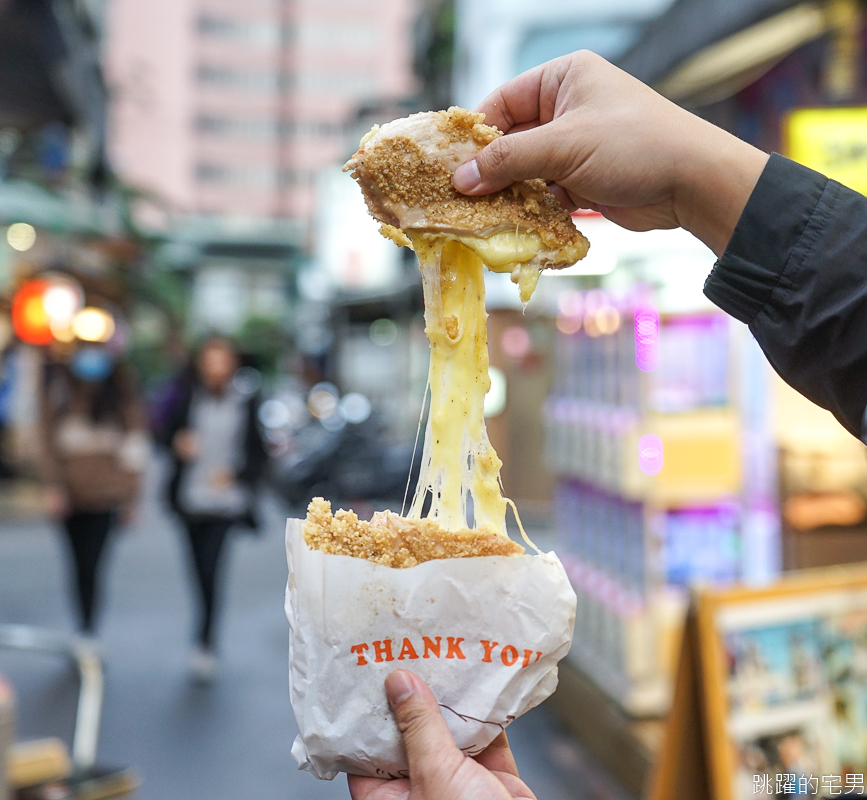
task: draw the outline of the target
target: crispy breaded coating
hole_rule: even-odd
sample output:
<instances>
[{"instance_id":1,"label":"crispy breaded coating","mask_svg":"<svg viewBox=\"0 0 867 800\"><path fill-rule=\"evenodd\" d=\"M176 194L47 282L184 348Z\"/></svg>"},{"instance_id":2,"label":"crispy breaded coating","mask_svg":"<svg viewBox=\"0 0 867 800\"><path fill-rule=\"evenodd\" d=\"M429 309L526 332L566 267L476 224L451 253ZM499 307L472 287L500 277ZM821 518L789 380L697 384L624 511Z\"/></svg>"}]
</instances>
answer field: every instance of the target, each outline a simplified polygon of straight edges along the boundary
<instances>
[{"instance_id":1,"label":"crispy breaded coating","mask_svg":"<svg viewBox=\"0 0 867 800\"><path fill-rule=\"evenodd\" d=\"M309 548L327 553L362 558L388 567L405 568L435 559L483 556L517 556L525 554L524 548L511 540L484 528L474 530L446 531L430 519L408 520L390 511L376 512L370 522L360 520L353 511L339 510L332 515L331 503L321 498L314 498L309 505L302 533Z\"/></svg>"},{"instance_id":2,"label":"crispy breaded coating","mask_svg":"<svg viewBox=\"0 0 867 800\"><path fill-rule=\"evenodd\" d=\"M447 111L419 113L375 128L363 138L358 151L344 166L360 184L371 214L381 222L399 229L487 237L500 231L521 229L538 233L545 248L538 265L544 267L566 267L586 255L588 243L574 225L570 216L541 179L523 181L490 195L469 197L454 190L451 180L454 170L490 142L502 135L496 128L484 124L484 115L453 106Z\"/></svg>"}]
</instances>

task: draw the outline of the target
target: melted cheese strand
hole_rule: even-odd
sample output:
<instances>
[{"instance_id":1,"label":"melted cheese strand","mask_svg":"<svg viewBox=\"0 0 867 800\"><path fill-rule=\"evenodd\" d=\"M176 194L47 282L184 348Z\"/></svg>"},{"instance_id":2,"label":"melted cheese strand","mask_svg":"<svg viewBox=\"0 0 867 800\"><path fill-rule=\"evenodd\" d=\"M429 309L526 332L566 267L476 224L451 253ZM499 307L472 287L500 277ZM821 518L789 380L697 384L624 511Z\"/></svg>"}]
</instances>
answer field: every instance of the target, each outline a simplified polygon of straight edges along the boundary
<instances>
[{"instance_id":1,"label":"melted cheese strand","mask_svg":"<svg viewBox=\"0 0 867 800\"><path fill-rule=\"evenodd\" d=\"M510 231L503 231L484 237L461 236L456 238L479 255L490 271L511 273L511 280L519 286L520 297L525 309L535 289L539 278L541 267L532 261L543 247L539 234L531 231L522 231L517 224L513 235Z\"/></svg>"},{"instance_id":2,"label":"melted cheese strand","mask_svg":"<svg viewBox=\"0 0 867 800\"><path fill-rule=\"evenodd\" d=\"M525 310L538 282L542 267L533 260L543 247L540 235L533 231L521 231L517 224L514 235L509 231L501 231L485 236L463 236L447 233L427 234L409 229L405 232L390 225L382 224L379 232L399 246L409 246L414 249L412 242L423 238L459 241L479 256L487 268L493 272L509 273L513 283L518 284L520 299ZM570 258L574 255L578 261L580 249L574 246L563 250Z\"/></svg>"},{"instance_id":3,"label":"melted cheese strand","mask_svg":"<svg viewBox=\"0 0 867 800\"><path fill-rule=\"evenodd\" d=\"M420 518L426 496L431 493L431 506L427 516L448 530L484 527L506 537L505 518L506 504L499 487L499 474L502 463L491 446L484 423L484 398L490 386L482 259L460 243L435 236L410 233L422 272L425 300L425 332L430 342L431 352L429 375L430 405L421 472L408 518ZM467 518L467 494L473 499L474 524L469 526Z\"/></svg>"},{"instance_id":4,"label":"melted cheese strand","mask_svg":"<svg viewBox=\"0 0 867 800\"><path fill-rule=\"evenodd\" d=\"M506 502L513 512L517 524L522 537L526 543L540 555L544 555L544 554L527 535L521 520L515 503L510 499L506 497Z\"/></svg>"},{"instance_id":5,"label":"melted cheese strand","mask_svg":"<svg viewBox=\"0 0 867 800\"><path fill-rule=\"evenodd\" d=\"M409 490L412 474L412 468L415 463L415 458L419 441L426 408L428 395L430 388L429 381L425 388L417 429L414 445L411 458L411 463L407 478L404 495L401 508L401 516L405 515L407 499L409 494Z\"/></svg>"}]
</instances>

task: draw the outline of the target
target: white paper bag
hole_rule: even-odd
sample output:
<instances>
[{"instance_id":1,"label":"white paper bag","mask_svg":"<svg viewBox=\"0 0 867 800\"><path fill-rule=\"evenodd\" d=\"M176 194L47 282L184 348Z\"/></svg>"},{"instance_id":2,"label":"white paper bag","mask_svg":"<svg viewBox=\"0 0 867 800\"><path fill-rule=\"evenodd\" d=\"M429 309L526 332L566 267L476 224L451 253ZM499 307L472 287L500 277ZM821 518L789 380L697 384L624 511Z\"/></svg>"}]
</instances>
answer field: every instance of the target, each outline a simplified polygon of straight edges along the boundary
<instances>
[{"instance_id":1,"label":"white paper bag","mask_svg":"<svg viewBox=\"0 0 867 800\"><path fill-rule=\"evenodd\" d=\"M472 756L485 748L510 722L547 698L557 686L557 663L570 649L577 598L556 555L512 557L499 556L435 560L405 569L386 567L361 559L309 550L302 534L303 521L291 519L287 522L286 540L289 571L285 608L290 627L290 698L300 733L291 751L299 766L320 778L332 779L340 772L383 777L406 776L407 763L399 732L387 703L383 679L397 668L413 671L432 687L459 748Z\"/></svg>"}]
</instances>

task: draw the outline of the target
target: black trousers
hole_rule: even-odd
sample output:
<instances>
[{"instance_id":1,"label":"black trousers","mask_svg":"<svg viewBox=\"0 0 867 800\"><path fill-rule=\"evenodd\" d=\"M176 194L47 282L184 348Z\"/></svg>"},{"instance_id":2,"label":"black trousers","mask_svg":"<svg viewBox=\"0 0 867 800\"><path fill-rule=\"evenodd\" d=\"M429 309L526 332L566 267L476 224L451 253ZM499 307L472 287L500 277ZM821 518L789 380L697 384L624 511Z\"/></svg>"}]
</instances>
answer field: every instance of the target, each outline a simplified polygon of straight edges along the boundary
<instances>
[{"instance_id":1,"label":"black trousers","mask_svg":"<svg viewBox=\"0 0 867 800\"><path fill-rule=\"evenodd\" d=\"M219 518L193 518L185 520L195 574L199 588L200 608L197 642L208 649L212 647L214 639L215 618L217 610L221 559L228 531L232 524L232 520Z\"/></svg>"},{"instance_id":2,"label":"black trousers","mask_svg":"<svg viewBox=\"0 0 867 800\"><path fill-rule=\"evenodd\" d=\"M78 604L80 627L85 633L92 633L95 627L95 611L100 587L99 571L106 542L115 516L113 512L75 512L64 520L64 527L70 543L73 557L74 575Z\"/></svg>"}]
</instances>

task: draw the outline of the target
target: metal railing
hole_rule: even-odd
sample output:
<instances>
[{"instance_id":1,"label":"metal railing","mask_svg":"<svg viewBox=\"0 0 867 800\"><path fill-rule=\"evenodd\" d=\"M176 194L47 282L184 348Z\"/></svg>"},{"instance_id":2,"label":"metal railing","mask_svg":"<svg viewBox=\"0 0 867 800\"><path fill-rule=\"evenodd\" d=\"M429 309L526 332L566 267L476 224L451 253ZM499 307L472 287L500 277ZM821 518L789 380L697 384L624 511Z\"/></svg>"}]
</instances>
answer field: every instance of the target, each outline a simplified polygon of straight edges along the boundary
<instances>
[{"instance_id":1,"label":"metal railing","mask_svg":"<svg viewBox=\"0 0 867 800\"><path fill-rule=\"evenodd\" d=\"M87 769L93 766L96 760L100 728L104 689L102 661L94 645L84 638L27 625L0 625L0 647L65 656L75 661L80 677L80 685L72 747L72 761L78 769Z\"/></svg>"}]
</instances>

